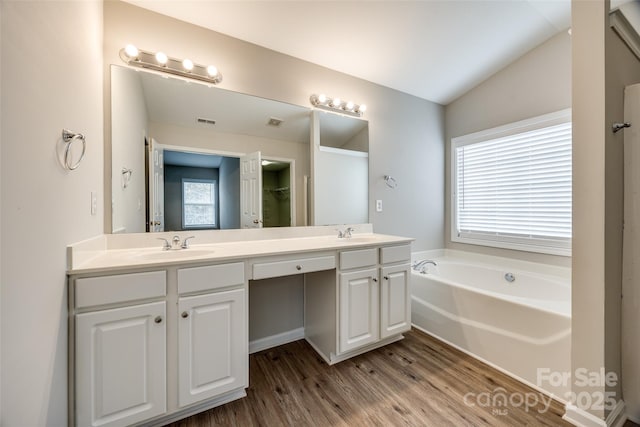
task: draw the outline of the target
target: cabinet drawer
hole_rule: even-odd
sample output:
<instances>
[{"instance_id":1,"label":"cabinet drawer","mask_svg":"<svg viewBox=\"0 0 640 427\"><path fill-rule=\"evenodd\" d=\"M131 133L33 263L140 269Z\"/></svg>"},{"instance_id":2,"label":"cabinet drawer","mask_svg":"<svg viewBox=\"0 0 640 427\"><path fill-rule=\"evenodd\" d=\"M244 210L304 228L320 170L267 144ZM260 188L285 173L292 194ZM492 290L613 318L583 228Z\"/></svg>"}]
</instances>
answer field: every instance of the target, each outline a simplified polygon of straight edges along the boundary
<instances>
[{"instance_id":1,"label":"cabinet drawer","mask_svg":"<svg viewBox=\"0 0 640 427\"><path fill-rule=\"evenodd\" d=\"M381 263L386 264L400 262L409 261L411 257L411 249L410 245L401 245L397 246L382 247L380 250L381 254Z\"/></svg>"},{"instance_id":2,"label":"cabinet drawer","mask_svg":"<svg viewBox=\"0 0 640 427\"><path fill-rule=\"evenodd\" d=\"M278 277L317 271L333 269L336 267L335 256L323 256L321 257L315 257L273 262L257 263L253 265L253 280L275 277Z\"/></svg>"},{"instance_id":3,"label":"cabinet drawer","mask_svg":"<svg viewBox=\"0 0 640 427\"><path fill-rule=\"evenodd\" d=\"M77 279L75 283L75 306L78 308L132 301L157 297L164 297L166 294L166 275L165 271L156 271L151 272L117 275Z\"/></svg>"},{"instance_id":4,"label":"cabinet drawer","mask_svg":"<svg viewBox=\"0 0 640 427\"><path fill-rule=\"evenodd\" d=\"M378 260L376 248L372 248L368 249L347 251L340 252L340 269L343 270L361 267L373 266L377 264Z\"/></svg>"},{"instance_id":5,"label":"cabinet drawer","mask_svg":"<svg viewBox=\"0 0 640 427\"><path fill-rule=\"evenodd\" d=\"M182 294L203 291L244 284L245 280L244 269L244 262L198 267L178 269L178 293Z\"/></svg>"}]
</instances>

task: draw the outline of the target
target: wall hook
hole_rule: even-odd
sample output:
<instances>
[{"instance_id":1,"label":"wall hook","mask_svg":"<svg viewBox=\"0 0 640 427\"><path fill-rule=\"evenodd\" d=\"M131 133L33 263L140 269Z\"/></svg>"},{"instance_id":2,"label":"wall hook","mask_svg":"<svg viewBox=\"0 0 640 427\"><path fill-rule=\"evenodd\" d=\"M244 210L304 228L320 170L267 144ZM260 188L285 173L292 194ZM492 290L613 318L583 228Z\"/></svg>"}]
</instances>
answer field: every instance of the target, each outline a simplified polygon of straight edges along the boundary
<instances>
[{"instance_id":1,"label":"wall hook","mask_svg":"<svg viewBox=\"0 0 640 427\"><path fill-rule=\"evenodd\" d=\"M386 184L388 187L393 189L397 188L397 181L392 176L388 175L384 175L384 179Z\"/></svg>"},{"instance_id":2,"label":"wall hook","mask_svg":"<svg viewBox=\"0 0 640 427\"><path fill-rule=\"evenodd\" d=\"M631 127L631 125L629 122L625 122L623 123L614 123L612 126L613 132L616 133L622 129Z\"/></svg>"},{"instance_id":3,"label":"wall hook","mask_svg":"<svg viewBox=\"0 0 640 427\"><path fill-rule=\"evenodd\" d=\"M121 172L122 174L122 184L123 188L127 188L130 181L133 170L129 168L123 167L122 168Z\"/></svg>"}]
</instances>

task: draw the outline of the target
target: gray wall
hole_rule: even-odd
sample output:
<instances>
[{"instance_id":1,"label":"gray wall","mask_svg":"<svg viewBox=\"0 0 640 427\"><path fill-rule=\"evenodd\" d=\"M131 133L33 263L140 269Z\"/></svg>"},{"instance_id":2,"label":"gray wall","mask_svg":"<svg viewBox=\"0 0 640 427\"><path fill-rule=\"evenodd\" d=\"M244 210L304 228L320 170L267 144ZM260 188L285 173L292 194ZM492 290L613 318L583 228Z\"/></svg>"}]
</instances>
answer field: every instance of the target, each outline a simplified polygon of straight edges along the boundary
<instances>
[{"instance_id":1,"label":"gray wall","mask_svg":"<svg viewBox=\"0 0 640 427\"><path fill-rule=\"evenodd\" d=\"M0 5L2 81L2 110L0 114L1 228L0 282L1 320L1 424L5 426L67 426L67 320L66 245L103 233L103 145L102 2L1 1ZM86 136L87 152L78 169L72 172L62 169L59 160L62 127L81 132ZM98 212L94 217L90 212L90 195L93 190L98 193Z\"/></svg>"},{"instance_id":2,"label":"gray wall","mask_svg":"<svg viewBox=\"0 0 640 427\"><path fill-rule=\"evenodd\" d=\"M445 211L445 235L447 248L478 252L495 255L566 265L570 265L570 258L451 242L451 212L450 143L452 138L571 107L571 37L563 31L521 57L445 107L446 148L445 177L446 182Z\"/></svg>"},{"instance_id":3,"label":"gray wall","mask_svg":"<svg viewBox=\"0 0 640 427\"><path fill-rule=\"evenodd\" d=\"M165 165L164 170L164 211L165 231L182 231L182 179L186 178L195 179L205 179L218 181L218 188L220 188L219 175L218 169L210 168L189 167L170 165ZM216 193L216 214L219 222L220 203L218 190Z\"/></svg>"},{"instance_id":4,"label":"gray wall","mask_svg":"<svg viewBox=\"0 0 640 427\"><path fill-rule=\"evenodd\" d=\"M444 200L443 161L444 157L443 106L340 73L202 28L173 19L125 3L105 2L105 68L109 63L122 64L117 52L129 42L145 50L162 50L171 56L192 58L195 62L216 65L225 77L219 87L309 107L309 96L313 93L323 92L333 96L357 100L369 106L365 116L369 122L370 174L370 218L376 232L415 237L414 250L423 250L443 247ZM392 190L384 185L383 175L392 175L399 181L398 189ZM375 199L383 199L385 208L382 213L375 213ZM108 146L104 157L110 156Z\"/></svg>"},{"instance_id":5,"label":"gray wall","mask_svg":"<svg viewBox=\"0 0 640 427\"><path fill-rule=\"evenodd\" d=\"M249 340L252 341L280 333L297 329L303 326L304 320L302 302L304 285L301 276L290 276L252 281L249 284ZM280 314L284 312L286 316Z\"/></svg>"},{"instance_id":6,"label":"gray wall","mask_svg":"<svg viewBox=\"0 0 640 427\"><path fill-rule=\"evenodd\" d=\"M231 229L240 228L241 223L240 218L240 179L239 158L224 157L221 163L219 170L220 189L219 193L220 207L220 225L221 229Z\"/></svg>"}]
</instances>

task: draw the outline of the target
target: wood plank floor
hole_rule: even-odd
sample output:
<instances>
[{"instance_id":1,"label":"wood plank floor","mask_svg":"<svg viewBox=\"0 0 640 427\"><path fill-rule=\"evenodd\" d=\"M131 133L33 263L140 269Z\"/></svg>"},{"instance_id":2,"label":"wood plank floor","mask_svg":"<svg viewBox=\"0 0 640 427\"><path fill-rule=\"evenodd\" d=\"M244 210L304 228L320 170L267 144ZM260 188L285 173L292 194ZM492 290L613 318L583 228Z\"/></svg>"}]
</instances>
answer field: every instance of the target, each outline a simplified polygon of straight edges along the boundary
<instances>
[{"instance_id":1,"label":"wood plank floor","mask_svg":"<svg viewBox=\"0 0 640 427\"><path fill-rule=\"evenodd\" d=\"M571 426L560 418L565 411L560 403L553 400L548 411L543 411L542 395L532 389L461 352L417 330L405 334L406 339L329 367L304 340L298 341L250 355L250 386L247 392L247 397L182 420L171 425L181 427L238 426L503 426ZM537 396L539 404L527 411L525 405L515 405L495 408L484 405L480 394L493 396L501 391L507 395L532 393L529 397ZM465 394L468 401L476 406L465 405Z\"/></svg>"}]
</instances>

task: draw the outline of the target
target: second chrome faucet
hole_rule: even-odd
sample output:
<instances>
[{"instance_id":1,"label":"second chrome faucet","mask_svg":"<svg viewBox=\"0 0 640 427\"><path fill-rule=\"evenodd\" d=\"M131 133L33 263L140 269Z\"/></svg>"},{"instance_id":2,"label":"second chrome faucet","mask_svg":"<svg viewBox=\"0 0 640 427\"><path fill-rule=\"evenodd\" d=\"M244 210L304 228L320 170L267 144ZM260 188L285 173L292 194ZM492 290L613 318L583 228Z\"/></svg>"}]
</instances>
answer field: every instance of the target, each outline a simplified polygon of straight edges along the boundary
<instances>
[{"instance_id":1,"label":"second chrome faucet","mask_svg":"<svg viewBox=\"0 0 640 427\"><path fill-rule=\"evenodd\" d=\"M164 250L168 250L189 249L189 240L195 238L195 236L190 236L186 238L181 242L180 236L176 235L172 237L171 244L168 239L164 238L158 238L158 240L162 240L164 242L162 248Z\"/></svg>"},{"instance_id":2,"label":"second chrome faucet","mask_svg":"<svg viewBox=\"0 0 640 427\"><path fill-rule=\"evenodd\" d=\"M338 238L350 238L352 237L352 233L354 230L355 229L351 227L347 227L344 231L338 230Z\"/></svg>"}]
</instances>

